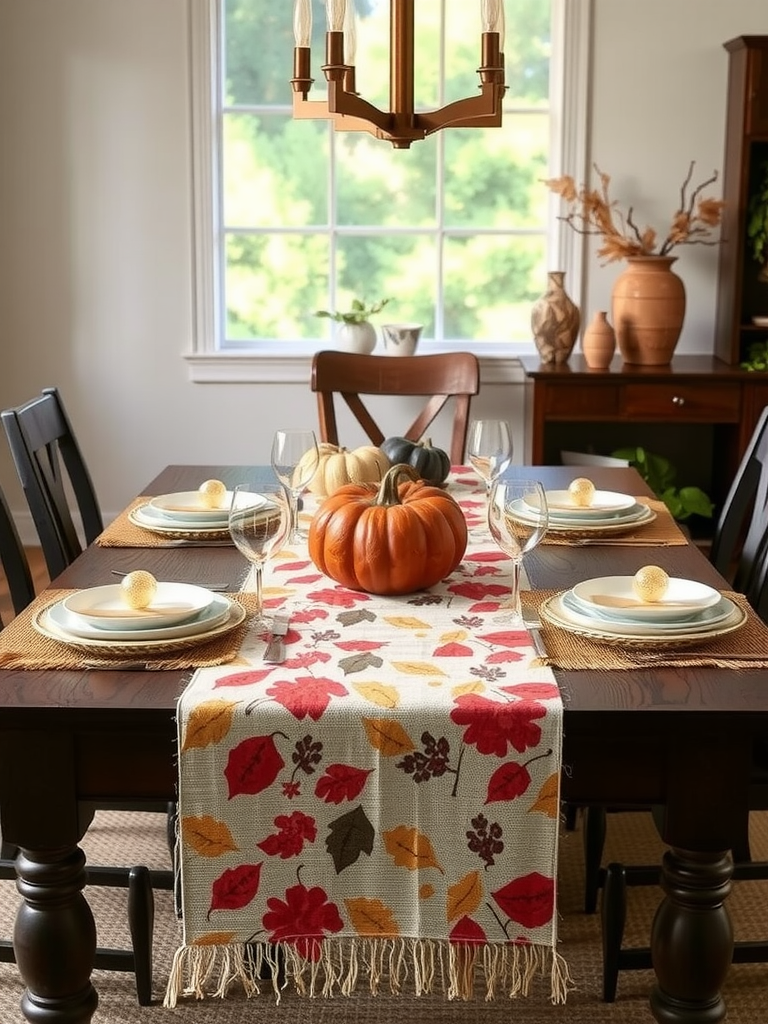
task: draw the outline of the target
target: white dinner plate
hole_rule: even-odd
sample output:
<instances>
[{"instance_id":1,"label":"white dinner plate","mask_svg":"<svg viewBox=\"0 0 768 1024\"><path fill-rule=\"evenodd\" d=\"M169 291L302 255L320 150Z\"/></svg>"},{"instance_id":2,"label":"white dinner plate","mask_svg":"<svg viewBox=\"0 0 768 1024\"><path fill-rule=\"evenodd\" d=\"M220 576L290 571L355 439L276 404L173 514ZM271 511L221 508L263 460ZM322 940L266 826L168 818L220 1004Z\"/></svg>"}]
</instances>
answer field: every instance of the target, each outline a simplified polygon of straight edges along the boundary
<instances>
[{"instance_id":1,"label":"white dinner plate","mask_svg":"<svg viewBox=\"0 0 768 1024\"><path fill-rule=\"evenodd\" d=\"M593 500L589 506L582 506L575 503L572 496L568 490L553 490L545 492L550 516L563 516L576 519L603 519L633 508L636 504L635 497L617 492L598 490L594 492ZM535 508L529 498L524 498L523 502L530 508Z\"/></svg>"},{"instance_id":2,"label":"white dinner plate","mask_svg":"<svg viewBox=\"0 0 768 1024\"><path fill-rule=\"evenodd\" d=\"M242 623L246 616L246 610L242 605L221 595L216 595L216 602L223 601L228 605L225 617L220 621L218 616L205 624L206 628L193 633L185 632L183 626L167 627L167 629L182 631L172 636L158 636L158 631L153 631L150 638L142 638L137 631L131 631L128 637L106 637L102 631L98 631L98 635L80 636L61 624L60 611L61 601L39 610L33 618L33 627L42 635L81 650L109 655L124 654L131 656L142 654L162 654L204 643L230 632Z\"/></svg>"},{"instance_id":3,"label":"white dinner plate","mask_svg":"<svg viewBox=\"0 0 768 1024\"><path fill-rule=\"evenodd\" d=\"M580 538L599 537L625 533L652 522L656 517L656 513L648 506L641 502L636 502L632 508L603 519L593 521L549 518L548 532L564 537ZM510 504L510 511L513 517L528 523L535 522L535 516L527 510L521 500Z\"/></svg>"},{"instance_id":4,"label":"white dinner plate","mask_svg":"<svg viewBox=\"0 0 768 1024\"><path fill-rule=\"evenodd\" d=\"M215 627L225 621L229 614L231 601L221 594L211 594L212 600L190 619L183 622L165 626L123 629L117 626L103 628L92 625L79 616L68 611L65 599L49 607L48 616L51 624L65 632L75 636L97 640L113 640L122 641L174 639L178 637L191 636Z\"/></svg>"},{"instance_id":5,"label":"white dinner plate","mask_svg":"<svg viewBox=\"0 0 768 1024\"><path fill-rule=\"evenodd\" d=\"M126 603L123 589L120 584L108 585L84 589L68 596L62 603L67 612L77 620L103 631L152 630L181 623L198 615L214 600L215 594L206 588L190 584L158 582L155 593L149 605L143 609L133 609Z\"/></svg>"},{"instance_id":6,"label":"white dinner plate","mask_svg":"<svg viewBox=\"0 0 768 1024\"><path fill-rule=\"evenodd\" d=\"M203 524L188 520L170 520L158 510L152 508L148 502L133 509L129 512L129 519L135 525L170 539L189 540L221 540L229 538L229 531L226 523L222 525L212 524Z\"/></svg>"},{"instance_id":7,"label":"white dinner plate","mask_svg":"<svg viewBox=\"0 0 768 1024\"><path fill-rule=\"evenodd\" d=\"M682 625L675 629L663 628L663 623L658 625L635 623L622 625L610 623L585 616L581 616L564 606L561 595L556 595L542 602L540 613L542 620L566 631L594 640L629 647L639 647L645 650L667 647L688 646L713 640L741 628L747 620L747 616L740 606L730 601L732 608L727 616L714 624L704 623L698 626Z\"/></svg>"},{"instance_id":8,"label":"white dinner plate","mask_svg":"<svg viewBox=\"0 0 768 1024\"><path fill-rule=\"evenodd\" d=\"M666 622L662 621L644 622L606 617L596 611L585 611L583 606L577 602L571 590L561 594L561 611L579 625L591 625L602 630L624 635L628 632L637 636L658 635L693 634L701 631L706 632L723 622L733 614L734 603L724 596L714 605L695 613L691 619Z\"/></svg>"},{"instance_id":9,"label":"white dinner plate","mask_svg":"<svg viewBox=\"0 0 768 1024\"><path fill-rule=\"evenodd\" d=\"M611 613L620 614L623 621L652 622L680 622L683 616L690 615L717 604L720 599L719 591L697 581L671 577L666 591L658 601L653 602L643 601L633 589L633 576L610 576L587 580L576 584L572 589L573 596L586 613L596 610L604 616Z\"/></svg>"},{"instance_id":10,"label":"white dinner plate","mask_svg":"<svg viewBox=\"0 0 768 1024\"><path fill-rule=\"evenodd\" d=\"M190 523L194 525L209 524L226 526L232 498L232 491L226 491L219 506L211 508L202 503L200 491L184 491L156 496L149 501L149 507L158 512L164 517L175 522Z\"/></svg>"}]
</instances>

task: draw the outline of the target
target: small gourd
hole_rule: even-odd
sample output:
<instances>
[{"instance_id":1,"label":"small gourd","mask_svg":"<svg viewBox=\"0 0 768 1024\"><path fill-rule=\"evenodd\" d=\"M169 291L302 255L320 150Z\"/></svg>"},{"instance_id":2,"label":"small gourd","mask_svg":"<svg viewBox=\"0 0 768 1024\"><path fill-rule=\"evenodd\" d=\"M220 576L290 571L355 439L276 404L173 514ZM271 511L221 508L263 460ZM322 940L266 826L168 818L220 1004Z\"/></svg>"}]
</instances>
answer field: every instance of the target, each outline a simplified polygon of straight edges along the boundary
<instances>
[{"instance_id":1,"label":"small gourd","mask_svg":"<svg viewBox=\"0 0 768 1024\"><path fill-rule=\"evenodd\" d=\"M317 469L308 486L309 491L320 496L329 495L345 484L379 483L390 466L390 461L380 448L375 446L362 446L351 450L322 441L318 446L319 456ZM314 452L309 452L302 458L314 460Z\"/></svg>"},{"instance_id":2,"label":"small gourd","mask_svg":"<svg viewBox=\"0 0 768 1024\"><path fill-rule=\"evenodd\" d=\"M404 464L412 466L421 478L435 486L445 482L451 467L450 458L444 450L432 445L429 438L417 442L398 436L385 439L380 447L392 464Z\"/></svg>"},{"instance_id":3,"label":"small gourd","mask_svg":"<svg viewBox=\"0 0 768 1024\"><path fill-rule=\"evenodd\" d=\"M141 610L149 607L157 591L157 580L149 571L137 570L128 573L121 582L122 597L127 606L136 610Z\"/></svg>"}]
</instances>

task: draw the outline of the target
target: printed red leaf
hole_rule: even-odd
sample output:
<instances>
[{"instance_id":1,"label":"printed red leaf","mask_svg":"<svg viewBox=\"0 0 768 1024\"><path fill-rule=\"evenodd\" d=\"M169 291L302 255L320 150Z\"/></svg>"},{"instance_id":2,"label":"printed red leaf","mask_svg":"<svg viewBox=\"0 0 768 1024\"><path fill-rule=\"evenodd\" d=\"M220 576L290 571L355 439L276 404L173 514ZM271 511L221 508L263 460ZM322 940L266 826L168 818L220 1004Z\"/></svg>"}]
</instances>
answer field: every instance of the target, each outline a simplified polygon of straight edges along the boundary
<instances>
[{"instance_id":1,"label":"printed red leaf","mask_svg":"<svg viewBox=\"0 0 768 1024\"><path fill-rule=\"evenodd\" d=\"M362 791L368 778L374 769L363 770L350 765L340 764L333 764L328 766L324 775L318 779L315 789L315 795L327 803L339 804L345 800L355 799Z\"/></svg>"},{"instance_id":2,"label":"printed red leaf","mask_svg":"<svg viewBox=\"0 0 768 1024\"><path fill-rule=\"evenodd\" d=\"M359 640L340 641L336 642L335 646L342 650L347 651L359 652L364 651L375 650L387 645L383 642L373 641Z\"/></svg>"},{"instance_id":3,"label":"printed red leaf","mask_svg":"<svg viewBox=\"0 0 768 1024\"><path fill-rule=\"evenodd\" d=\"M531 778L526 766L513 761L502 764L489 779L485 804L501 801L510 801L523 794L530 786Z\"/></svg>"},{"instance_id":4,"label":"printed red leaf","mask_svg":"<svg viewBox=\"0 0 768 1024\"><path fill-rule=\"evenodd\" d=\"M336 588L325 588L310 592L306 595L308 600L331 606L339 606L349 608L355 607L360 602L370 601L369 595L359 592L354 592L341 587Z\"/></svg>"},{"instance_id":5,"label":"printed red leaf","mask_svg":"<svg viewBox=\"0 0 768 1024\"><path fill-rule=\"evenodd\" d=\"M487 551L475 551L465 554L464 560L470 562L496 562L505 560L509 557L505 553L498 549Z\"/></svg>"},{"instance_id":6,"label":"printed red leaf","mask_svg":"<svg viewBox=\"0 0 768 1024\"><path fill-rule=\"evenodd\" d=\"M305 840L315 842L317 831L315 820L299 811L295 811L288 815L279 815L273 820L278 832L267 837L256 845L270 856L280 856L283 860L302 852Z\"/></svg>"},{"instance_id":7,"label":"printed red leaf","mask_svg":"<svg viewBox=\"0 0 768 1024\"><path fill-rule=\"evenodd\" d=\"M472 600L480 600L509 594L511 588L507 585L488 583L484 583L474 580L469 580L453 584L448 587L449 591Z\"/></svg>"},{"instance_id":8,"label":"printed red leaf","mask_svg":"<svg viewBox=\"0 0 768 1024\"><path fill-rule=\"evenodd\" d=\"M507 630L478 636L479 639L492 644L500 646L513 647L529 646L529 639L527 631L521 629L519 630Z\"/></svg>"},{"instance_id":9,"label":"printed red leaf","mask_svg":"<svg viewBox=\"0 0 768 1024\"><path fill-rule=\"evenodd\" d=\"M538 745L541 739L541 728L532 720L544 717L546 712L543 706L524 701L496 701L477 694L464 694L454 698L455 706L449 717L458 725L467 727L463 737L465 744L477 746L478 753L494 754L500 757L506 756L508 744L519 752Z\"/></svg>"},{"instance_id":10,"label":"printed red leaf","mask_svg":"<svg viewBox=\"0 0 768 1024\"><path fill-rule=\"evenodd\" d=\"M343 685L329 678L308 676L298 676L292 680L281 680L267 688L266 693L283 706L299 721L308 716L315 721L319 720L329 705L331 696L345 696L349 693Z\"/></svg>"},{"instance_id":11,"label":"printed red leaf","mask_svg":"<svg viewBox=\"0 0 768 1024\"><path fill-rule=\"evenodd\" d=\"M474 603L468 609L469 613L474 614L489 614L498 611L501 605L499 600L494 601L485 601Z\"/></svg>"},{"instance_id":12,"label":"printed red leaf","mask_svg":"<svg viewBox=\"0 0 768 1024\"><path fill-rule=\"evenodd\" d=\"M451 642L436 648L433 652L433 657L472 657L474 653L471 647L455 642Z\"/></svg>"},{"instance_id":13,"label":"printed red leaf","mask_svg":"<svg viewBox=\"0 0 768 1024\"><path fill-rule=\"evenodd\" d=\"M328 652L314 651L302 651L283 661L283 667L291 669L308 668L316 664L323 664L331 660L331 656Z\"/></svg>"},{"instance_id":14,"label":"printed red leaf","mask_svg":"<svg viewBox=\"0 0 768 1024\"><path fill-rule=\"evenodd\" d=\"M301 957L316 963L321 957L321 941L327 932L335 933L343 930L343 923L335 904L328 902L326 891L317 886L308 889L300 884L286 889L285 901L273 896L267 899L267 910L262 919L262 926L270 932L269 941L273 943L284 941L293 944Z\"/></svg>"},{"instance_id":15,"label":"printed red leaf","mask_svg":"<svg viewBox=\"0 0 768 1024\"><path fill-rule=\"evenodd\" d=\"M257 794L269 787L286 764L276 747L272 736L258 736L247 738L231 750L224 773L229 785L229 798L242 794Z\"/></svg>"},{"instance_id":16,"label":"printed red leaf","mask_svg":"<svg viewBox=\"0 0 768 1024\"><path fill-rule=\"evenodd\" d=\"M496 565L479 565L473 570L472 575L474 577L480 577L490 575L496 576L499 575L501 570Z\"/></svg>"},{"instance_id":17,"label":"printed red leaf","mask_svg":"<svg viewBox=\"0 0 768 1024\"><path fill-rule=\"evenodd\" d=\"M306 560L302 560L290 562L274 562L271 567L275 572L293 572L302 570L313 563L308 559Z\"/></svg>"},{"instance_id":18,"label":"printed red leaf","mask_svg":"<svg viewBox=\"0 0 768 1024\"><path fill-rule=\"evenodd\" d=\"M268 677L275 670L275 666L263 669L258 669L232 673L229 675L218 678L214 685L214 689L221 687L235 687L252 685L257 683Z\"/></svg>"},{"instance_id":19,"label":"printed red leaf","mask_svg":"<svg viewBox=\"0 0 768 1024\"><path fill-rule=\"evenodd\" d=\"M323 578L323 574L319 573L309 574L310 575L291 577L285 581L286 583L304 585L314 584L314 583Z\"/></svg>"},{"instance_id":20,"label":"printed red leaf","mask_svg":"<svg viewBox=\"0 0 768 1024\"><path fill-rule=\"evenodd\" d=\"M327 610L322 608L313 607L294 611L291 616L293 621L297 623L310 623L318 619L327 619L329 614Z\"/></svg>"},{"instance_id":21,"label":"printed red leaf","mask_svg":"<svg viewBox=\"0 0 768 1024\"><path fill-rule=\"evenodd\" d=\"M500 687L502 690L522 699L531 700L545 700L554 698L559 696L560 691L556 684L541 682L530 682Z\"/></svg>"},{"instance_id":22,"label":"printed red leaf","mask_svg":"<svg viewBox=\"0 0 768 1024\"><path fill-rule=\"evenodd\" d=\"M509 918L527 928L541 927L551 921L554 909L555 878L540 875L537 871L514 880L492 894L498 905Z\"/></svg>"},{"instance_id":23,"label":"printed red leaf","mask_svg":"<svg viewBox=\"0 0 768 1024\"><path fill-rule=\"evenodd\" d=\"M258 892L262 864L244 864L236 868L225 870L221 876L212 883L212 896L209 914L215 910L233 910L240 909L248 904Z\"/></svg>"},{"instance_id":24,"label":"printed red leaf","mask_svg":"<svg viewBox=\"0 0 768 1024\"><path fill-rule=\"evenodd\" d=\"M482 927L471 918L467 916L463 916L456 923L449 933L449 940L456 943L483 944L487 942L487 938L485 932Z\"/></svg>"},{"instance_id":25,"label":"printed red leaf","mask_svg":"<svg viewBox=\"0 0 768 1024\"><path fill-rule=\"evenodd\" d=\"M512 663L520 661L528 657L525 653L518 650L506 650L504 651L496 651L489 655L485 660L485 664L501 664Z\"/></svg>"}]
</instances>

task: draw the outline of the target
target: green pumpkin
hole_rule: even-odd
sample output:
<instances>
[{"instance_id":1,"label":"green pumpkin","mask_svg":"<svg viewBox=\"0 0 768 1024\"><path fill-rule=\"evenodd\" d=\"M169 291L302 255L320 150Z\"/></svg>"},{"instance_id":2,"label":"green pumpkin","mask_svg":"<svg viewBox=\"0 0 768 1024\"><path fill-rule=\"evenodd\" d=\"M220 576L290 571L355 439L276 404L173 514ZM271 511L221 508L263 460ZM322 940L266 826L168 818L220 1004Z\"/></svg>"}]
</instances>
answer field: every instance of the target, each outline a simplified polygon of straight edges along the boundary
<instances>
[{"instance_id":1,"label":"green pumpkin","mask_svg":"<svg viewBox=\"0 0 768 1024\"><path fill-rule=\"evenodd\" d=\"M384 440L380 446L380 450L385 454L392 464L405 464L414 468L422 479L434 485L444 483L450 471L450 457L444 450L432 446L429 438L421 442L415 442L403 437L392 437Z\"/></svg>"}]
</instances>

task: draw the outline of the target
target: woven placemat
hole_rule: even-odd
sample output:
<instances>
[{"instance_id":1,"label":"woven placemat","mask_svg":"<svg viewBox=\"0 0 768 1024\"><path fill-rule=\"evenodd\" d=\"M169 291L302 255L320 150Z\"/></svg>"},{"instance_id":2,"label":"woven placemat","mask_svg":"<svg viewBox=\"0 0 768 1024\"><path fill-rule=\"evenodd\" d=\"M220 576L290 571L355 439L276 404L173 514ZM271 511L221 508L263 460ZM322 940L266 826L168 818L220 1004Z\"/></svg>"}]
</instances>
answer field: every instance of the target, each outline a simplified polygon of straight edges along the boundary
<instances>
[{"instance_id":1,"label":"woven placemat","mask_svg":"<svg viewBox=\"0 0 768 1024\"><path fill-rule=\"evenodd\" d=\"M639 496L636 500L649 506L656 514L656 518L651 522L626 533L610 534L600 537L585 533L582 537L563 537L551 532L546 533L543 543L557 545L592 544L599 545L608 544L612 545L653 546L685 545L688 541L662 500Z\"/></svg>"},{"instance_id":2,"label":"woven placemat","mask_svg":"<svg viewBox=\"0 0 768 1024\"><path fill-rule=\"evenodd\" d=\"M49 669L70 670L88 667L109 668L125 667L129 660L149 670L177 670L213 666L230 662L237 657L255 609L255 595L248 593L234 593L227 596L241 604L249 614L240 625L230 632L213 640L177 650L167 652L126 654L125 646L113 656L103 654L103 647L93 652L68 645L40 634L33 625L34 617L40 610L61 600L75 591L71 590L48 590L39 596L0 632L0 669Z\"/></svg>"},{"instance_id":3,"label":"woven placemat","mask_svg":"<svg viewBox=\"0 0 768 1024\"><path fill-rule=\"evenodd\" d=\"M130 503L95 540L96 545L103 547L139 547L152 548L175 547L187 545L200 546L213 545L217 546L232 542L225 539L179 539L168 537L136 525L129 518L132 511L152 499L147 496L141 496Z\"/></svg>"},{"instance_id":4,"label":"woven placemat","mask_svg":"<svg viewBox=\"0 0 768 1024\"><path fill-rule=\"evenodd\" d=\"M741 629L699 646L652 648L645 646L634 647L594 640L567 631L542 621L541 634L548 655L547 659L537 659L537 663L565 670L597 670L642 669L667 666L684 667L768 668L768 628L753 611L743 595L723 590L723 594L739 605L747 614L747 621ZM544 601L560 592L555 590L521 591L521 602L524 608L539 608Z\"/></svg>"}]
</instances>

